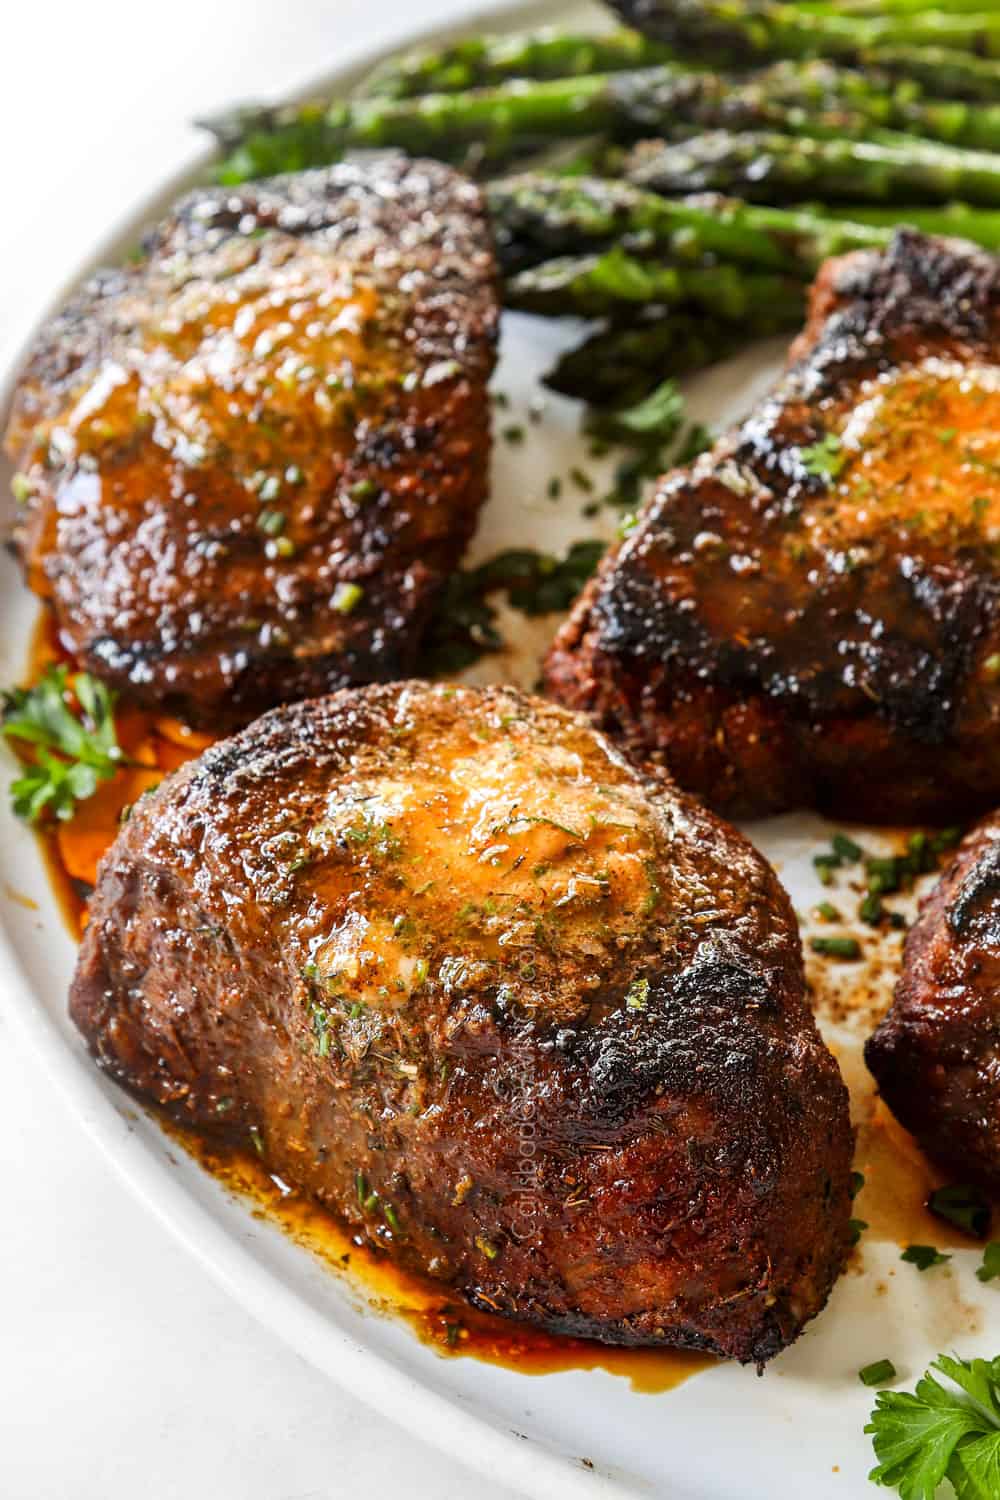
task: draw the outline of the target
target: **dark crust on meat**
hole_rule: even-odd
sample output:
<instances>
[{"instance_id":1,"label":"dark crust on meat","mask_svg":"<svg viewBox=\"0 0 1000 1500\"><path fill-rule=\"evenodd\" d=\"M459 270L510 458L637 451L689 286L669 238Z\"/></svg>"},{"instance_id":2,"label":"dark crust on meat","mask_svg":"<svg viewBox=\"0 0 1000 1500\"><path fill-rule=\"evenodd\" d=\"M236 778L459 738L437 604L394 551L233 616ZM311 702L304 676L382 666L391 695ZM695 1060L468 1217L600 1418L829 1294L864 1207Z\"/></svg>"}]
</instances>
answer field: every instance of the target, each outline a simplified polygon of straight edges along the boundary
<instances>
[{"instance_id":1,"label":"dark crust on meat","mask_svg":"<svg viewBox=\"0 0 1000 1500\"><path fill-rule=\"evenodd\" d=\"M475 1305L554 1330L608 1341L698 1348L761 1364L785 1346L823 1305L846 1252L852 1141L845 1088L807 1008L796 920L776 876L746 841L655 772L638 772L581 718L508 689L468 690L413 684L360 690L275 711L182 770L138 806L101 867L71 995L71 1014L102 1066L127 1088L202 1131L258 1129L267 1162L409 1268L449 1282ZM443 785L452 800L481 785L516 809L519 880L528 892L528 950L518 948L523 902L505 907L504 876L490 901L476 905L484 869L506 860L492 845L480 858L460 854L464 814L438 810ZM367 911L365 964L378 954L384 989L358 991L342 947ZM606 892L575 916L569 874L585 882L584 857L594 838ZM346 823L376 797L403 799L390 825ZM552 817L528 812L554 766L562 796ZM625 900L621 871L631 871L646 899ZM400 1230L359 1200L392 1204ZM585 820L575 799L595 796L598 820ZM394 970L398 926L409 969ZM626 811L605 823L606 797ZM341 956L331 979L324 944Z\"/></svg>"},{"instance_id":2,"label":"dark crust on meat","mask_svg":"<svg viewBox=\"0 0 1000 1500\"><path fill-rule=\"evenodd\" d=\"M606 559L554 643L547 665L547 686L558 699L589 714L637 753L662 760L682 784L729 814L754 817L809 803L843 815L899 821L977 813L1000 798L1000 697L996 669L1000 635L994 453L966 462L966 445L996 440L1000 261L970 246L901 231L885 253L861 252L826 264L814 286L810 323L792 349L792 364L773 395L690 469L667 475L625 542ZM879 448L839 449L849 461L842 475L818 473L807 451L840 434L872 390L888 391L885 422L869 422ZM974 365L985 371L985 410L979 419L956 374ZM956 493L925 510L924 494L943 474ZM919 364L937 358L941 379Z\"/></svg>"},{"instance_id":3,"label":"dark crust on meat","mask_svg":"<svg viewBox=\"0 0 1000 1500\"><path fill-rule=\"evenodd\" d=\"M959 1180L976 1183L1000 1195L1000 816L994 814L971 831L953 862L929 896L907 939L893 1006L866 1046L866 1061L888 1106L930 1157Z\"/></svg>"},{"instance_id":4,"label":"dark crust on meat","mask_svg":"<svg viewBox=\"0 0 1000 1500\"><path fill-rule=\"evenodd\" d=\"M16 396L5 446L31 491L15 531L29 583L52 605L63 643L84 666L137 700L213 726L244 722L268 706L355 683L407 675L436 591L461 556L486 494L489 444L488 380L493 369L499 318L490 230L479 190L447 166L389 155L241 187L198 189L149 235L141 263L97 274L41 334Z\"/></svg>"}]
</instances>

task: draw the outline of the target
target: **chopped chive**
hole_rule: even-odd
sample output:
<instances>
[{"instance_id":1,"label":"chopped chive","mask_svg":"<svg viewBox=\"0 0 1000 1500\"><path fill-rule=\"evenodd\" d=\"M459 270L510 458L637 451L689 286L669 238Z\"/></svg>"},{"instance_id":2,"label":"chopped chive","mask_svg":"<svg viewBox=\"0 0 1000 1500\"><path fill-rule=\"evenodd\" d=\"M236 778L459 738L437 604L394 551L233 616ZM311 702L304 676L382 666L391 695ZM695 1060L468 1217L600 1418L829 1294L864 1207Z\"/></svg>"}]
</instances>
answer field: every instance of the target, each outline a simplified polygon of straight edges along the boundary
<instances>
[{"instance_id":1,"label":"chopped chive","mask_svg":"<svg viewBox=\"0 0 1000 1500\"><path fill-rule=\"evenodd\" d=\"M549 499L554 500L558 499L561 493L562 487L562 482L560 476L552 476L549 480L547 486L547 494Z\"/></svg>"},{"instance_id":2,"label":"chopped chive","mask_svg":"<svg viewBox=\"0 0 1000 1500\"><path fill-rule=\"evenodd\" d=\"M593 491L594 487L593 481L587 473L578 467L574 467L569 472L569 477L578 488L589 494Z\"/></svg>"},{"instance_id":3,"label":"chopped chive","mask_svg":"<svg viewBox=\"0 0 1000 1500\"><path fill-rule=\"evenodd\" d=\"M829 901L823 901L817 905L816 910L819 916L826 921L841 921L841 915L837 908Z\"/></svg>"},{"instance_id":4,"label":"chopped chive","mask_svg":"<svg viewBox=\"0 0 1000 1500\"><path fill-rule=\"evenodd\" d=\"M868 1387L885 1384L895 1379L897 1374L896 1368L890 1360L884 1359L872 1363L863 1368L858 1372L860 1381Z\"/></svg>"},{"instance_id":5,"label":"chopped chive","mask_svg":"<svg viewBox=\"0 0 1000 1500\"><path fill-rule=\"evenodd\" d=\"M256 1126L251 1126L248 1131L250 1138L255 1150L259 1156L263 1157L264 1153L264 1144L262 1135L260 1129Z\"/></svg>"},{"instance_id":6,"label":"chopped chive","mask_svg":"<svg viewBox=\"0 0 1000 1500\"><path fill-rule=\"evenodd\" d=\"M499 1253L498 1248L482 1236L476 1236L474 1242L478 1250L488 1259L492 1261L496 1259Z\"/></svg>"},{"instance_id":7,"label":"chopped chive","mask_svg":"<svg viewBox=\"0 0 1000 1500\"><path fill-rule=\"evenodd\" d=\"M401 1233L401 1226L397 1214L393 1205L388 1202L384 1202L382 1206L383 1216L390 1229L396 1234Z\"/></svg>"},{"instance_id":8,"label":"chopped chive","mask_svg":"<svg viewBox=\"0 0 1000 1500\"><path fill-rule=\"evenodd\" d=\"M859 1171L852 1171L850 1178L850 1189L851 1199L855 1198L865 1185L865 1175Z\"/></svg>"},{"instance_id":9,"label":"chopped chive","mask_svg":"<svg viewBox=\"0 0 1000 1500\"><path fill-rule=\"evenodd\" d=\"M852 937L832 937L813 937L810 941L811 950L820 955L839 958L846 960L853 960L861 957L861 948L858 940Z\"/></svg>"},{"instance_id":10,"label":"chopped chive","mask_svg":"<svg viewBox=\"0 0 1000 1500\"><path fill-rule=\"evenodd\" d=\"M870 925L877 925L885 911L880 895L870 891L862 900L859 905L858 914L861 920Z\"/></svg>"},{"instance_id":11,"label":"chopped chive","mask_svg":"<svg viewBox=\"0 0 1000 1500\"><path fill-rule=\"evenodd\" d=\"M869 1228L868 1222L858 1218L850 1218L848 1226L848 1243L852 1246L857 1245L863 1232Z\"/></svg>"}]
</instances>

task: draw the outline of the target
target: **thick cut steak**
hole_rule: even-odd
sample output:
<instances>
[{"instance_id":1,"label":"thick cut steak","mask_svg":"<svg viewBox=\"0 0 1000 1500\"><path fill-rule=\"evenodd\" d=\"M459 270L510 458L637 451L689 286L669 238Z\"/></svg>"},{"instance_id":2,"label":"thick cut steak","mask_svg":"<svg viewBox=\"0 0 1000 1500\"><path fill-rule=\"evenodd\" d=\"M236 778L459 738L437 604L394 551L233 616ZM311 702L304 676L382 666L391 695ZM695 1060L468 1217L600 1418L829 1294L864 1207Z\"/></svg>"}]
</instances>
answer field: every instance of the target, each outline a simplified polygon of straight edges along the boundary
<instances>
[{"instance_id":1,"label":"thick cut steak","mask_svg":"<svg viewBox=\"0 0 1000 1500\"><path fill-rule=\"evenodd\" d=\"M84 666L138 700L210 725L239 722L276 703L409 671L437 588L459 559L486 493L489 440L488 382L494 363L498 316L491 237L479 190L447 166L390 156L235 188L198 189L151 234L136 264L98 274L42 333L19 386L6 439L23 505L14 536L30 583L52 606L62 642Z\"/></svg>"},{"instance_id":2,"label":"thick cut steak","mask_svg":"<svg viewBox=\"0 0 1000 1500\"><path fill-rule=\"evenodd\" d=\"M793 348L790 367L772 396L690 468L668 474L621 546L606 560L554 644L547 665L548 687L561 701L586 711L640 755L653 756L718 809L749 817L804 804L871 819L950 818L1000 801L1000 365L1000 262L969 245L901 231L886 252L861 252L827 263L815 284L808 326Z\"/></svg>"},{"instance_id":3,"label":"thick cut steak","mask_svg":"<svg viewBox=\"0 0 1000 1500\"><path fill-rule=\"evenodd\" d=\"M139 803L101 867L71 996L72 1015L102 1065L126 1087L201 1130L253 1135L269 1167L340 1214L354 1231L411 1268L446 1282L478 1306L546 1327L612 1342L699 1347L761 1364L789 1342L822 1306L846 1254L852 1141L844 1085L807 1009L796 920L775 875L744 839L655 772L638 771L581 717L512 691L402 685L355 690L276 711L209 751Z\"/></svg>"}]
</instances>

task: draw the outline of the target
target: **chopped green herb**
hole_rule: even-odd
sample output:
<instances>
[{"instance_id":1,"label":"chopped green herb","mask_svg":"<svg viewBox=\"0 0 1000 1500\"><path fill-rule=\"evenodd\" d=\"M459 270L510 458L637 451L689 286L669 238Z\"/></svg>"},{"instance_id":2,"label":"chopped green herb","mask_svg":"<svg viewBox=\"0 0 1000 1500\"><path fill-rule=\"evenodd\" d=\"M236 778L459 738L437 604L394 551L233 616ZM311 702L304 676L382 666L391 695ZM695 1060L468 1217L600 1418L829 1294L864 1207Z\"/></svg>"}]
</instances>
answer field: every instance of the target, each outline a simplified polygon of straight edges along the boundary
<instances>
[{"instance_id":1,"label":"chopped green herb","mask_svg":"<svg viewBox=\"0 0 1000 1500\"><path fill-rule=\"evenodd\" d=\"M343 615L350 614L357 606L363 597L364 591L360 585L354 582L340 581L334 591L332 602L333 608Z\"/></svg>"},{"instance_id":2,"label":"chopped green herb","mask_svg":"<svg viewBox=\"0 0 1000 1500\"><path fill-rule=\"evenodd\" d=\"M819 916L825 921L841 921L841 915L837 908L830 901L823 901L817 905L816 910Z\"/></svg>"},{"instance_id":3,"label":"chopped green herb","mask_svg":"<svg viewBox=\"0 0 1000 1500\"><path fill-rule=\"evenodd\" d=\"M848 1241L849 1245L853 1246L857 1245L863 1232L869 1228L869 1223L859 1218L850 1218L848 1225Z\"/></svg>"},{"instance_id":4,"label":"chopped green herb","mask_svg":"<svg viewBox=\"0 0 1000 1500\"><path fill-rule=\"evenodd\" d=\"M559 498L562 488L562 482L559 476L554 476L549 479L547 487L547 494L549 499L555 500Z\"/></svg>"},{"instance_id":5,"label":"chopped green herb","mask_svg":"<svg viewBox=\"0 0 1000 1500\"><path fill-rule=\"evenodd\" d=\"M1000 1242L992 1241L984 1247L982 1264L976 1269L976 1276L981 1282L986 1283L995 1279L1000 1275Z\"/></svg>"},{"instance_id":6,"label":"chopped green herb","mask_svg":"<svg viewBox=\"0 0 1000 1500\"><path fill-rule=\"evenodd\" d=\"M808 474L833 480L838 476L846 461L839 438L832 434L826 434L822 440L800 450L800 454L803 466Z\"/></svg>"},{"instance_id":7,"label":"chopped green herb","mask_svg":"<svg viewBox=\"0 0 1000 1500\"><path fill-rule=\"evenodd\" d=\"M829 936L831 937L813 937L810 941L811 950L819 955L827 956L847 960L857 960L861 955L861 948L858 940L852 937Z\"/></svg>"},{"instance_id":8,"label":"chopped green herb","mask_svg":"<svg viewBox=\"0 0 1000 1500\"><path fill-rule=\"evenodd\" d=\"M11 480L11 491L15 500L19 504L25 504L32 494L32 486L30 478L26 474L19 472L14 474Z\"/></svg>"},{"instance_id":9,"label":"chopped green herb","mask_svg":"<svg viewBox=\"0 0 1000 1500\"><path fill-rule=\"evenodd\" d=\"M819 854L814 856L812 861L818 877L823 885L830 885L833 881L833 873L834 869L840 868L842 864L840 857L834 854Z\"/></svg>"},{"instance_id":10,"label":"chopped green herb","mask_svg":"<svg viewBox=\"0 0 1000 1500\"><path fill-rule=\"evenodd\" d=\"M282 512L274 510L263 510L258 515L256 524L259 530L272 537L280 535L286 523L286 518Z\"/></svg>"},{"instance_id":11,"label":"chopped green herb","mask_svg":"<svg viewBox=\"0 0 1000 1500\"><path fill-rule=\"evenodd\" d=\"M857 862L862 858L863 852L862 847L842 832L838 832L833 835L831 842L833 852L846 862Z\"/></svg>"},{"instance_id":12,"label":"chopped green herb","mask_svg":"<svg viewBox=\"0 0 1000 1500\"><path fill-rule=\"evenodd\" d=\"M262 1134L259 1128L255 1125L249 1127L248 1133L255 1150L259 1156L263 1157L265 1149Z\"/></svg>"},{"instance_id":13,"label":"chopped green herb","mask_svg":"<svg viewBox=\"0 0 1000 1500\"><path fill-rule=\"evenodd\" d=\"M363 1206L368 1194L368 1186L364 1175L359 1169L355 1176L355 1183L356 1193L359 1205Z\"/></svg>"},{"instance_id":14,"label":"chopped green herb","mask_svg":"<svg viewBox=\"0 0 1000 1500\"><path fill-rule=\"evenodd\" d=\"M476 1236L474 1242L479 1251L489 1260L494 1260L499 1256L499 1251L496 1246L482 1236Z\"/></svg>"},{"instance_id":15,"label":"chopped green herb","mask_svg":"<svg viewBox=\"0 0 1000 1500\"><path fill-rule=\"evenodd\" d=\"M294 556L296 552L296 546L292 539L282 534L267 542L267 551L269 556L276 556L286 560Z\"/></svg>"},{"instance_id":16,"label":"chopped green herb","mask_svg":"<svg viewBox=\"0 0 1000 1500\"><path fill-rule=\"evenodd\" d=\"M388 1202L383 1202L382 1207L383 1216L387 1224L394 1234L399 1234L402 1232L400 1223L394 1206Z\"/></svg>"},{"instance_id":17,"label":"chopped green herb","mask_svg":"<svg viewBox=\"0 0 1000 1500\"><path fill-rule=\"evenodd\" d=\"M115 694L95 678L81 672L70 677L66 665L49 667L32 689L15 689L2 695L2 717L0 729L4 736L33 745L35 758L10 786L13 810L19 817L34 823L46 812L64 821L72 816L77 803L93 795L101 781L111 779L125 762L117 739L114 717ZM73 694L80 712L74 712L67 699Z\"/></svg>"},{"instance_id":18,"label":"chopped green herb","mask_svg":"<svg viewBox=\"0 0 1000 1500\"><path fill-rule=\"evenodd\" d=\"M865 1175L857 1170L851 1172L850 1181L850 1192L852 1200L858 1195L865 1185Z\"/></svg>"},{"instance_id":19,"label":"chopped green herb","mask_svg":"<svg viewBox=\"0 0 1000 1500\"><path fill-rule=\"evenodd\" d=\"M523 426L519 424L512 424L503 429L501 435L506 442L512 445L517 445L523 443L525 436L525 430Z\"/></svg>"},{"instance_id":20,"label":"chopped green herb","mask_svg":"<svg viewBox=\"0 0 1000 1500\"><path fill-rule=\"evenodd\" d=\"M861 920L870 925L878 925L884 913L884 909L881 897L870 891L862 900L859 905L858 914Z\"/></svg>"},{"instance_id":21,"label":"chopped green herb","mask_svg":"<svg viewBox=\"0 0 1000 1500\"><path fill-rule=\"evenodd\" d=\"M919 1272L923 1272L935 1266L948 1262L952 1257L939 1251L934 1247L926 1245L915 1244L907 1246L900 1256L901 1260L907 1263L915 1265Z\"/></svg>"},{"instance_id":22,"label":"chopped green herb","mask_svg":"<svg viewBox=\"0 0 1000 1500\"><path fill-rule=\"evenodd\" d=\"M988 1200L976 1187L968 1185L949 1185L933 1191L926 1202L930 1212L975 1238L985 1239L989 1232L992 1216Z\"/></svg>"},{"instance_id":23,"label":"chopped green herb","mask_svg":"<svg viewBox=\"0 0 1000 1500\"><path fill-rule=\"evenodd\" d=\"M869 1387L886 1384L896 1378L897 1372L893 1363L886 1358L872 1363L858 1371L860 1382Z\"/></svg>"},{"instance_id":24,"label":"chopped green herb","mask_svg":"<svg viewBox=\"0 0 1000 1500\"><path fill-rule=\"evenodd\" d=\"M572 467L569 472L569 477L577 487L586 493L591 493L594 488L594 483L590 476L584 471L578 467Z\"/></svg>"},{"instance_id":25,"label":"chopped green herb","mask_svg":"<svg viewBox=\"0 0 1000 1500\"><path fill-rule=\"evenodd\" d=\"M372 478L366 476L353 483L348 491L352 499L360 501L372 498L377 492L378 486Z\"/></svg>"},{"instance_id":26,"label":"chopped green herb","mask_svg":"<svg viewBox=\"0 0 1000 1500\"><path fill-rule=\"evenodd\" d=\"M626 993L625 1002L627 1009L644 1011L647 1006L649 990L649 979L641 978L632 983Z\"/></svg>"}]
</instances>

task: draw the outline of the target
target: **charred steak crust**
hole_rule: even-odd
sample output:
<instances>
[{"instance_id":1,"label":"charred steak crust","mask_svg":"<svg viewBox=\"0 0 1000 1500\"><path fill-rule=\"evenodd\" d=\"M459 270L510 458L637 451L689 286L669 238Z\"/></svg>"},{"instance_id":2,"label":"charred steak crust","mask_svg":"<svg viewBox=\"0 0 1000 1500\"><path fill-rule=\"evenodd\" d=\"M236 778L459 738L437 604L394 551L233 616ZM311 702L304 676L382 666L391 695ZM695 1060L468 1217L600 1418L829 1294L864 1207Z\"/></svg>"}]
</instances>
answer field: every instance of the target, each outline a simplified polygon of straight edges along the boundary
<instances>
[{"instance_id":1,"label":"charred steak crust","mask_svg":"<svg viewBox=\"0 0 1000 1500\"><path fill-rule=\"evenodd\" d=\"M358 1233L408 1267L449 1283L476 1305L555 1330L617 1343L677 1344L762 1363L778 1352L823 1305L845 1255L852 1142L844 1085L807 1009L796 921L776 876L746 841L655 772L638 771L580 717L508 689L468 690L413 683L353 691L275 711L177 773L138 806L102 865L71 995L71 1014L102 1066L127 1088L202 1131L254 1132L270 1168L335 1210Z\"/></svg>"},{"instance_id":2,"label":"charred steak crust","mask_svg":"<svg viewBox=\"0 0 1000 1500\"><path fill-rule=\"evenodd\" d=\"M915 1137L929 1157L964 1181L974 1181L994 1193L1000 1192L1000 1001L1000 816L993 814L973 829L928 899L908 936L893 1006L866 1045L866 1061L889 1108Z\"/></svg>"},{"instance_id":3,"label":"charred steak crust","mask_svg":"<svg viewBox=\"0 0 1000 1500\"><path fill-rule=\"evenodd\" d=\"M1000 261L963 243L900 232L886 253L861 252L826 264L813 290L811 317L776 392L693 466L667 475L623 544L607 558L554 643L547 664L547 687L557 699L587 712L641 755L652 755L719 810L742 816L765 815L806 803L861 817L904 820L981 811L1000 797L1000 576L998 570L1000 439Z\"/></svg>"},{"instance_id":4,"label":"charred steak crust","mask_svg":"<svg viewBox=\"0 0 1000 1500\"><path fill-rule=\"evenodd\" d=\"M5 442L27 496L14 536L30 583L52 605L63 641L84 666L141 701L210 725L244 722L272 704L358 682L399 677L411 669L434 593L460 557L486 493L489 446L488 383L499 329L495 263L483 201L476 187L442 164L387 156L239 187L198 189L152 232L138 264L97 274L41 334L18 389Z\"/></svg>"}]
</instances>

